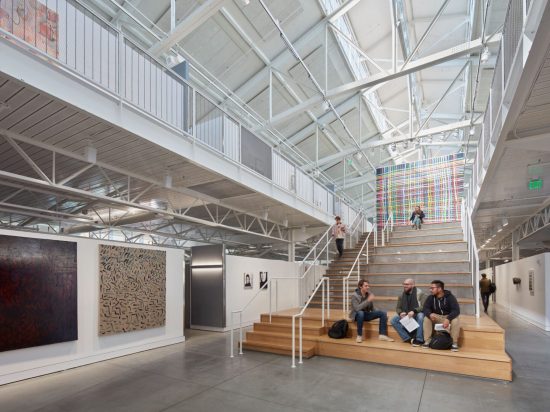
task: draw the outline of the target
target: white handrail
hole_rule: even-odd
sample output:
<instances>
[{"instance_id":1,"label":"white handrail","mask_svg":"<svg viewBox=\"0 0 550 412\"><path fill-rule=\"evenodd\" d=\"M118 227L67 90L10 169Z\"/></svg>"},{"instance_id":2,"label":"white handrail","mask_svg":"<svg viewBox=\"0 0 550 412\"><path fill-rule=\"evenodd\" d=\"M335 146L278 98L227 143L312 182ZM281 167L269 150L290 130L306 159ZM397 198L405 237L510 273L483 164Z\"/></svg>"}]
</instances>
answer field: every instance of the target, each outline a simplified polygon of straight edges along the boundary
<instances>
[{"instance_id":1,"label":"white handrail","mask_svg":"<svg viewBox=\"0 0 550 412\"><path fill-rule=\"evenodd\" d=\"M301 278L295 277L287 277L275 276L268 279L268 280L241 309L237 310L233 310L230 317L231 351L230 357L234 357L234 339L233 322L234 314L240 313L239 314L240 346L239 354L243 355L242 348L242 328L242 314L247 307L253 302L263 289L264 290L267 286L269 293L268 297L269 303L269 318L271 324L272 310L272 285L274 281L277 290L278 280L298 280ZM277 306L278 299L277 297L276 304Z\"/></svg>"},{"instance_id":2,"label":"white handrail","mask_svg":"<svg viewBox=\"0 0 550 412\"><path fill-rule=\"evenodd\" d=\"M316 273L315 268L317 262L326 250L326 260L328 263L329 257L329 249L332 238L329 234L334 226L331 225L323 235L317 242L306 256L302 261L301 267L303 271L303 275L299 278L304 280L309 272L313 267L314 271L314 285L316 282ZM349 242L351 245L351 239L354 234L362 227L359 223L363 223L365 218L363 212L360 212L355 218L350 226L351 230L346 234L349 234ZM313 253L316 255L313 262L305 269L306 262L311 253ZM317 247L319 244L326 236L326 242L324 246L318 254L316 251ZM299 287L299 292L300 298L302 298L303 292L302 282L300 282ZM278 297L276 294L276 300Z\"/></svg>"},{"instance_id":3,"label":"white handrail","mask_svg":"<svg viewBox=\"0 0 550 412\"><path fill-rule=\"evenodd\" d=\"M360 274L360 258L366 245L367 245L366 264L370 263L369 262L369 257L368 242L370 237L373 232L371 231L368 235L363 244L347 276L343 278L343 297L342 304L343 312L347 313L349 309L348 300L346 296L349 288L349 279L356 265L358 265L357 274L357 280L359 280Z\"/></svg>"},{"instance_id":4,"label":"white handrail","mask_svg":"<svg viewBox=\"0 0 550 412\"><path fill-rule=\"evenodd\" d=\"M329 277L323 277L300 312L292 316L292 367L296 368L295 359L296 345L295 338L296 318L300 317L299 330L299 364L303 363L302 359L303 355L303 343L302 331L303 327L302 323L303 315L308 306L319 289L322 285L322 304L321 325L325 327L325 295L326 293L327 311L327 317L330 318L330 302L329 298L330 282ZM325 281L327 285L325 289Z\"/></svg>"}]
</instances>

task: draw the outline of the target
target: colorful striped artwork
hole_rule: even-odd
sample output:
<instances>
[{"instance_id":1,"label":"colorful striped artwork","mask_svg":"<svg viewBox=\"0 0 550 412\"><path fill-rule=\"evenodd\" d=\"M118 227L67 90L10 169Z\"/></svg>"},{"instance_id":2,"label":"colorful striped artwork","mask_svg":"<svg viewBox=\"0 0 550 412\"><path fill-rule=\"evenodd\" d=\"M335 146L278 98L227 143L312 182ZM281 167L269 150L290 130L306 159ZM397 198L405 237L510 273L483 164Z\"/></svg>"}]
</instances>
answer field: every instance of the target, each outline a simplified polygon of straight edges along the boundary
<instances>
[{"instance_id":1,"label":"colorful striped artwork","mask_svg":"<svg viewBox=\"0 0 550 412\"><path fill-rule=\"evenodd\" d=\"M378 224L382 225L391 211L394 217L394 223L398 225L404 225L409 223L409 219L415 206L419 205L426 215L425 223L435 223L460 221L461 205L464 177L464 153L459 153L415 162L377 168L377 216Z\"/></svg>"}]
</instances>

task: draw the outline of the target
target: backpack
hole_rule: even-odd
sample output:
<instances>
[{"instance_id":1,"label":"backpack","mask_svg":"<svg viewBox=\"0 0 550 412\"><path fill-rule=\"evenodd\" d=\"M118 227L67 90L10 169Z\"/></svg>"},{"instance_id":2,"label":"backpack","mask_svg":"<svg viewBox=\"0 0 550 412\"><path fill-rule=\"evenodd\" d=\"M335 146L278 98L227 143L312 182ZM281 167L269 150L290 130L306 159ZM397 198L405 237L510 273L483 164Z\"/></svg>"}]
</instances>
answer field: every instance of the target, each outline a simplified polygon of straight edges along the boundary
<instances>
[{"instance_id":1,"label":"backpack","mask_svg":"<svg viewBox=\"0 0 550 412\"><path fill-rule=\"evenodd\" d=\"M496 284L493 282L492 281L489 287L489 291L491 295L492 294L496 292Z\"/></svg>"},{"instance_id":2,"label":"backpack","mask_svg":"<svg viewBox=\"0 0 550 412\"><path fill-rule=\"evenodd\" d=\"M341 339L346 337L348 332L348 328L349 328L347 320L343 319L334 323L330 328L328 332L328 336L334 339Z\"/></svg>"},{"instance_id":3,"label":"backpack","mask_svg":"<svg viewBox=\"0 0 550 412\"><path fill-rule=\"evenodd\" d=\"M451 349L453 342L452 338L449 333L443 332L439 332L434 335L431 339L429 345L430 349L444 350Z\"/></svg>"}]
</instances>

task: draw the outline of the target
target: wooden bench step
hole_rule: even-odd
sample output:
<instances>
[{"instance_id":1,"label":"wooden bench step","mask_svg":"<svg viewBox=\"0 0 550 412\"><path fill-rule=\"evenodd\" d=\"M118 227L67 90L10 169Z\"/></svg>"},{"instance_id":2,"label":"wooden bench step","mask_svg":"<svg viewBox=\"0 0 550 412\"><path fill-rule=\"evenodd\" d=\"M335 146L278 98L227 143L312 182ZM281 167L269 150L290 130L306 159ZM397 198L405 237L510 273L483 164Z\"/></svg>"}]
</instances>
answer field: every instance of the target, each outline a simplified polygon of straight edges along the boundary
<instances>
[{"instance_id":1,"label":"wooden bench step","mask_svg":"<svg viewBox=\"0 0 550 412\"><path fill-rule=\"evenodd\" d=\"M283 355L291 355L292 351L291 345L286 344L282 344L259 342L253 342L243 341L243 349L264 352L273 353ZM313 357L316 353L316 344L308 344L310 345L303 344L303 358L307 359Z\"/></svg>"}]
</instances>

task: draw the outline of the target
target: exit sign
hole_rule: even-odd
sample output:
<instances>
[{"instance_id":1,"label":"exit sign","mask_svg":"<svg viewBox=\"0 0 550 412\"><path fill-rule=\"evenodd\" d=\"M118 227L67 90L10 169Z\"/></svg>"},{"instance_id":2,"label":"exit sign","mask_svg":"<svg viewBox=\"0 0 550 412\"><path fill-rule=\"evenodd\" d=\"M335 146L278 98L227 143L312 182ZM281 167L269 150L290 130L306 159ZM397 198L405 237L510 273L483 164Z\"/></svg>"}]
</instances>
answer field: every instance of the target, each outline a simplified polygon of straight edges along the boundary
<instances>
[{"instance_id":1,"label":"exit sign","mask_svg":"<svg viewBox=\"0 0 550 412\"><path fill-rule=\"evenodd\" d=\"M542 178L538 178L536 179L532 179L529 181L528 188L530 190L541 190L543 185L543 181Z\"/></svg>"}]
</instances>

